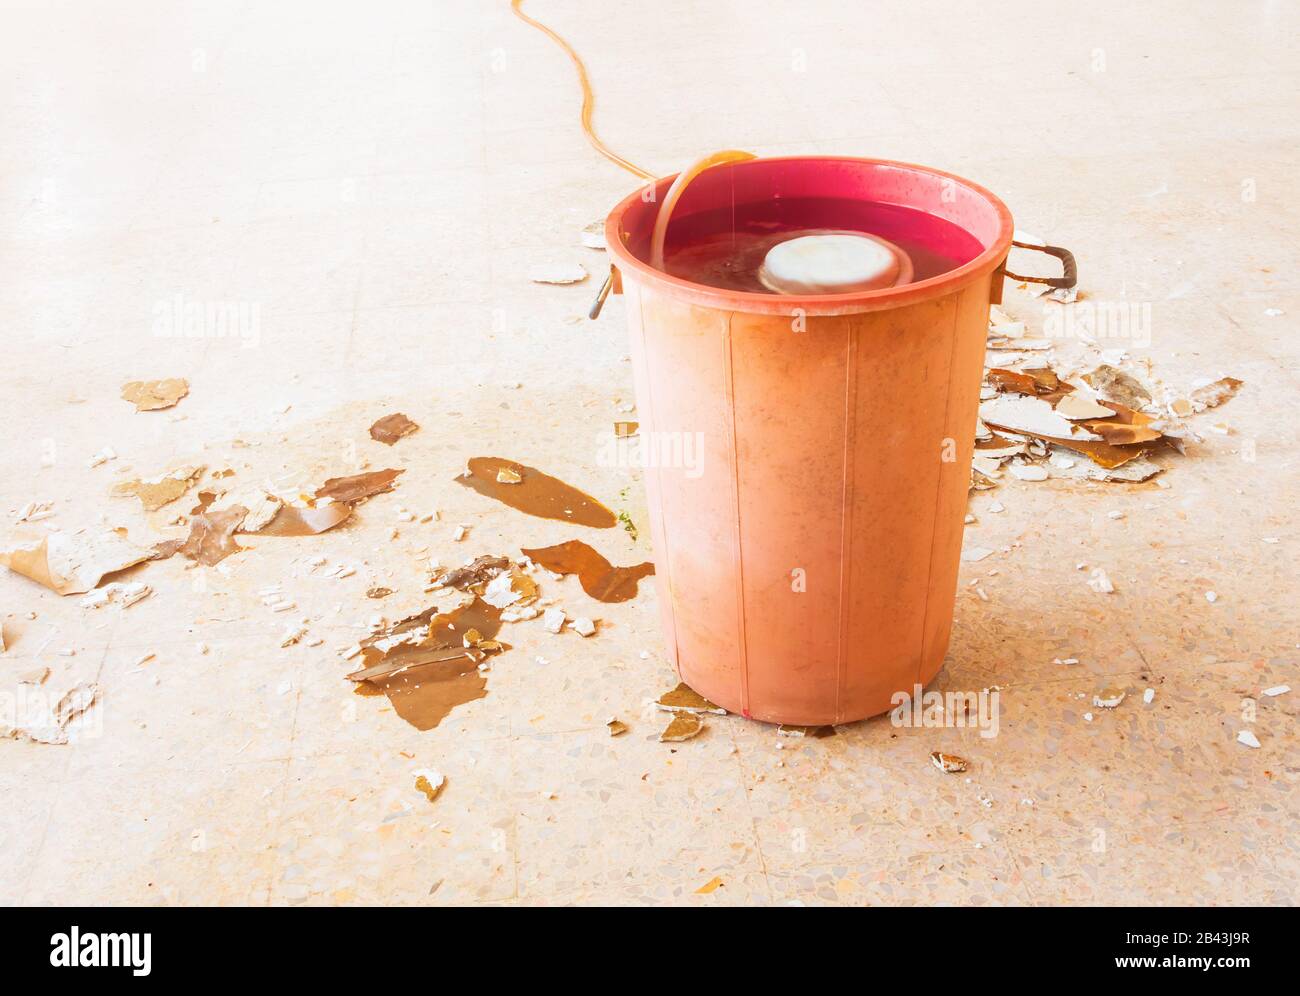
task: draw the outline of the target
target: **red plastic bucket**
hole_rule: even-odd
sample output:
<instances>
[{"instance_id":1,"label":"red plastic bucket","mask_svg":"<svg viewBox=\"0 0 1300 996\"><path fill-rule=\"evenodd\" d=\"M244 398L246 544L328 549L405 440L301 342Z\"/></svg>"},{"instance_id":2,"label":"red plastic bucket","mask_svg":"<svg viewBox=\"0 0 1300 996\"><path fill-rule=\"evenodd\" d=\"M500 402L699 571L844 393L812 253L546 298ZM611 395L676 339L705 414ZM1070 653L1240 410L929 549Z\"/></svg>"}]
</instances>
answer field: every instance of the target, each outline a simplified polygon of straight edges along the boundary
<instances>
[{"instance_id":1,"label":"red plastic bucket","mask_svg":"<svg viewBox=\"0 0 1300 996\"><path fill-rule=\"evenodd\" d=\"M702 443L699 460L677 466L652 461L645 471L665 640L683 681L719 705L762 721L814 725L853 721L888 710L894 694L929 682L942 665L950 636L990 303L998 299L1013 230L1011 214L995 196L969 181L929 168L879 160L818 157L760 159L708 169L687 186L673 214L666 245L689 239L721 211L774 210L831 199L913 209L956 226L978 243L974 257L935 276L905 285L854 293L800 297L726 290L670 275L648 265L649 241L658 207L672 176L629 196L612 211L606 225L614 288L626 295L641 433L655 453L682 452Z\"/></svg>"}]
</instances>

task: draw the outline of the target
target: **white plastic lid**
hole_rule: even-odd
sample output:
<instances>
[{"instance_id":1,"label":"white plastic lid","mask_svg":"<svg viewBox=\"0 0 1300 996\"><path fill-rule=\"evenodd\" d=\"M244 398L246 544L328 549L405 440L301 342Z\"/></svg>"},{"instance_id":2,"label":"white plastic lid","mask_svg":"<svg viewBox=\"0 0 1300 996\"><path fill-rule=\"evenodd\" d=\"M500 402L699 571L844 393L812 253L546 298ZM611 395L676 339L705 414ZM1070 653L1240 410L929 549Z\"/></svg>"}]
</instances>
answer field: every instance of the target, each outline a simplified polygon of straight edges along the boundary
<instances>
[{"instance_id":1,"label":"white plastic lid","mask_svg":"<svg viewBox=\"0 0 1300 996\"><path fill-rule=\"evenodd\" d=\"M777 293L806 295L846 293L893 286L912 280L912 264L906 253L886 240L865 233L847 232L829 232L795 237L769 249L757 277L765 287Z\"/></svg>"}]
</instances>

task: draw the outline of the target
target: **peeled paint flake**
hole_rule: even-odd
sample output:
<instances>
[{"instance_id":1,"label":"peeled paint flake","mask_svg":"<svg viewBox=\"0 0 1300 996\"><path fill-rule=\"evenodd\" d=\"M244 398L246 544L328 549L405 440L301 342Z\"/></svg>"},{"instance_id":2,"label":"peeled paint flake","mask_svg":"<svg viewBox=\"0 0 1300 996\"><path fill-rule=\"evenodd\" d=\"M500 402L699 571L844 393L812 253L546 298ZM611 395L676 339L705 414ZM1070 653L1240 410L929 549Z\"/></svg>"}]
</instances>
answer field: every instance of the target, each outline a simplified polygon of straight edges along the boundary
<instances>
[{"instance_id":1,"label":"peeled paint flake","mask_svg":"<svg viewBox=\"0 0 1300 996\"><path fill-rule=\"evenodd\" d=\"M370 428L369 433L371 438L387 445L392 446L400 439L416 431L420 427L402 413L394 413L378 419Z\"/></svg>"},{"instance_id":2,"label":"peeled paint flake","mask_svg":"<svg viewBox=\"0 0 1300 996\"><path fill-rule=\"evenodd\" d=\"M934 751L929 755L932 762L940 771L951 774L961 773L967 771L969 766L967 760L957 755Z\"/></svg>"},{"instance_id":3,"label":"peeled paint flake","mask_svg":"<svg viewBox=\"0 0 1300 996\"><path fill-rule=\"evenodd\" d=\"M256 529L242 529L239 531L264 536L303 536L319 534L332 529L348 519L352 513L352 505L342 502L325 502L312 507L303 507L292 505L283 505L267 524Z\"/></svg>"},{"instance_id":4,"label":"peeled paint flake","mask_svg":"<svg viewBox=\"0 0 1300 996\"><path fill-rule=\"evenodd\" d=\"M110 492L115 497L134 496L139 498L145 511L153 511L181 497L198 482L205 469L203 466L186 466L153 478L133 480L117 483Z\"/></svg>"},{"instance_id":5,"label":"peeled paint flake","mask_svg":"<svg viewBox=\"0 0 1300 996\"><path fill-rule=\"evenodd\" d=\"M605 236L605 223L602 218L585 225L580 234L580 239L583 246L590 249L603 250L607 248Z\"/></svg>"},{"instance_id":6,"label":"peeled paint flake","mask_svg":"<svg viewBox=\"0 0 1300 996\"><path fill-rule=\"evenodd\" d=\"M1154 420L1151 416L1115 402L1104 401L1100 402L1112 414L1101 419L1091 419L1083 421L1082 425L1111 445L1127 445L1145 442L1154 442L1164 438L1161 431L1153 427Z\"/></svg>"},{"instance_id":7,"label":"peeled paint flake","mask_svg":"<svg viewBox=\"0 0 1300 996\"><path fill-rule=\"evenodd\" d=\"M387 469L343 477L328 479L315 493L316 498L329 498L337 502L358 503L372 496L393 490L395 479L405 471L401 469Z\"/></svg>"},{"instance_id":8,"label":"peeled paint flake","mask_svg":"<svg viewBox=\"0 0 1300 996\"><path fill-rule=\"evenodd\" d=\"M603 602L614 603L626 601L636 596L640 579L655 574L654 564L647 562L631 567L614 567L596 550L582 541L573 540L550 547L523 549L522 553L544 569L561 575L578 574L582 589L590 596Z\"/></svg>"},{"instance_id":9,"label":"peeled paint flake","mask_svg":"<svg viewBox=\"0 0 1300 996\"><path fill-rule=\"evenodd\" d=\"M463 591L469 591L483 586L510 569L510 562L508 558L483 554L467 564L452 570L438 578L437 583L438 587L448 587Z\"/></svg>"},{"instance_id":10,"label":"peeled paint flake","mask_svg":"<svg viewBox=\"0 0 1300 996\"><path fill-rule=\"evenodd\" d=\"M510 571L501 573L486 585L480 594L488 604L503 609L512 606L523 607L537 600L538 588L533 579L518 571Z\"/></svg>"},{"instance_id":11,"label":"peeled paint flake","mask_svg":"<svg viewBox=\"0 0 1300 996\"><path fill-rule=\"evenodd\" d=\"M612 716L605 724L610 736L616 737L626 733L629 728L627 724Z\"/></svg>"},{"instance_id":12,"label":"peeled paint flake","mask_svg":"<svg viewBox=\"0 0 1300 996\"><path fill-rule=\"evenodd\" d=\"M1062 382L1052 369L1046 367L1015 370L994 367L988 370L986 376L988 383L999 392L1007 392L1031 396L1038 396L1051 403L1075 390L1070 384Z\"/></svg>"},{"instance_id":13,"label":"peeled paint flake","mask_svg":"<svg viewBox=\"0 0 1300 996\"><path fill-rule=\"evenodd\" d=\"M109 530L95 535L70 535L58 532L42 538L19 543L0 552L0 564L62 595L84 593L98 585L102 578L152 558L152 550L137 546L126 539L125 530Z\"/></svg>"},{"instance_id":14,"label":"peeled paint flake","mask_svg":"<svg viewBox=\"0 0 1300 996\"><path fill-rule=\"evenodd\" d=\"M1077 391L1066 394L1057 401L1054 411L1072 421L1080 421L1090 419L1107 419L1113 416L1113 411L1099 402Z\"/></svg>"},{"instance_id":15,"label":"peeled paint flake","mask_svg":"<svg viewBox=\"0 0 1300 996\"><path fill-rule=\"evenodd\" d=\"M618 522L614 513L592 497L566 483L535 469L499 457L474 457L469 460L466 471L455 479L460 484L518 510L539 517L564 521L595 528L611 528ZM512 471L521 479L516 483L503 483L497 478L502 467Z\"/></svg>"},{"instance_id":16,"label":"peeled paint flake","mask_svg":"<svg viewBox=\"0 0 1300 996\"><path fill-rule=\"evenodd\" d=\"M415 788L425 796L428 802L432 803L436 801L446 783L445 775L429 769L419 769L412 773L416 774Z\"/></svg>"},{"instance_id":17,"label":"peeled paint flake","mask_svg":"<svg viewBox=\"0 0 1300 996\"><path fill-rule=\"evenodd\" d=\"M691 739L699 734L704 728L704 723L700 716L689 712L678 712L659 736L659 742L681 742Z\"/></svg>"},{"instance_id":18,"label":"peeled paint flake","mask_svg":"<svg viewBox=\"0 0 1300 996\"><path fill-rule=\"evenodd\" d=\"M1089 440L1096 440L1100 438L1085 431L1078 431L1071 421L1058 414L1045 399L1020 395L998 397L980 405L979 414L981 420L990 428L1044 437Z\"/></svg>"},{"instance_id":19,"label":"peeled paint flake","mask_svg":"<svg viewBox=\"0 0 1300 996\"><path fill-rule=\"evenodd\" d=\"M1137 410L1152 400L1148 391L1140 382L1126 372L1110 365L1102 364L1092 371L1083 375L1082 379L1102 397Z\"/></svg>"},{"instance_id":20,"label":"peeled paint flake","mask_svg":"<svg viewBox=\"0 0 1300 996\"><path fill-rule=\"evenodd\" d=\"M247 513L247 508L236 505L217 511L210 511L192 516L190 520L190 533L183 545L179 546L179 552L188 558L206 566L212 566L243 549L234 539L234 534L239 528Z\"/></svg>"},{"instance_id":21,"label":"peeled paint flake","mask_svg":"<svg viewBox=\"0 0 1300 996\"><path fill-rule=\"evenodd\" d=\"M1109 471L1114 471L1128 463L1146 455L1150 450L1150 446L1143 444L1128 446L1117 446L1104 442L1070 439L1043 436L1036 438L1070 449L1087 456L1097 464ZM1107 478L1122 479L1122 475L1110 474ZM1155 475L1148 473L1142 479Z\"/></svg>"},{"instance_id":22,"label":"peeled paint flake","mask_svg":"<svg viewBox=\"0 0 1300 996\"><path fill-rule=\"evenodd\" d=\"M356 683L358 694L385 694L399 716L423 732L435 728L456 706L485 697L487 679L478 666L491 652L503 649L493 638L500 628L500 611L477 598L451 612L439 614L435 606L401 621L361 642L363 667L346 677ZM466 637L476 633L472 646L466 646Z\"/></svg>"},{"instance_id":23,"label":"peeled paint flake","mask_svg":"<svg viewBox=\"0 0 1300 996\"><path fill-rule=\"evenodd\" d=\"M1212 383L1196 389L1191 392L1189 399L1197 410L1217 407L1229 400L1235 395L1243 382L1236 378L1226 377Z\"/></svg>"},{"instance_id":24,"label":"peeled paint flake","mask_svg":"<svg viewBox=\"0 0 1300 996\"><path fill-rule=\"evenodd\" d=\"M176 378L152 381L132 381L123 386L121 396L124 400L136 404L136 412L159 410L172 407L190 391L187 380Z\"/></svg>"},{"instance_id":25,"label":"peeled paint flake","mask_svg":"<svg viewBox=\"0 0 1300 996\"><path fill-rule=\"evenodd\" d=\"M656 702L656 706L661 710L678 713L692 714L709 713L726 716L726 710L709 701L682 682L672 690L662 695Z\"/></svg>"},{"instance_id":26,"label":"peeled paint flake","mask_svg":"<svg viewBox=\"0 0 1300 996\"><path fill-rule=\"evenodd\" d=\"M581 263L552 263L533 267L529 274L530 280L536 283L565 285L577 283L586 280L588 273Z\"/></svg>"}]
</instances>

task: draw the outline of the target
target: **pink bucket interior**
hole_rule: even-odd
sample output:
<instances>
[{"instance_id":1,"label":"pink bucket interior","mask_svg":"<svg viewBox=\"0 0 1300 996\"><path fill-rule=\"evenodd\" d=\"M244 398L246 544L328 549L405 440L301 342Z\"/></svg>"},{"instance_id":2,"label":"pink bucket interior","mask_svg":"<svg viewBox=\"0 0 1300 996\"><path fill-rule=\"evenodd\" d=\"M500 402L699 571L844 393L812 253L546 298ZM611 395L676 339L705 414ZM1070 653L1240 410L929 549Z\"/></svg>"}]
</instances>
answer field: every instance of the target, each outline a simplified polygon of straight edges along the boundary
<instances>
[{"instance_id":1,"label":"pink bucket interior","mask_svg":"<svg viewBox=\"0 0 1300 996\"><path fill-rule=\"evenodd\" d=\"M758 159L711 168L695 178L678 202L665 241L666 254L727 231L750 230L793 231L815 229L863 230L949 263L948 268L965 264L996 244L1006 216L1004 208L990 194L955 177L913 166L866 160L823 158ZM649 263L650 239L659 205L673 178L657 181L655 201L641 199L629 205L621 217L620 234L629 254Z\"/></svg>"}]
</instances>

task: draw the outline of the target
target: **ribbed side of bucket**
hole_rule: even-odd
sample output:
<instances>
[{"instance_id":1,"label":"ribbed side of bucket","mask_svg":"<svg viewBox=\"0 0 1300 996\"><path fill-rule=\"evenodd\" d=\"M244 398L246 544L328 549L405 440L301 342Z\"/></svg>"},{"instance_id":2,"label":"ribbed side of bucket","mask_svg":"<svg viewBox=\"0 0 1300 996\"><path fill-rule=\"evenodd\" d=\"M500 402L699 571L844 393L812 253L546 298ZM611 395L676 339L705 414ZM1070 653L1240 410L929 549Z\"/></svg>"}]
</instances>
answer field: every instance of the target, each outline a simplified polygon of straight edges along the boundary
<instances>
[{"instance_id":1,"label":"ribbed side of bucket","mask_svg":"<svg viewBox=\"0 0 1300 996\"><path fill-rule=\"evenodd\" d=\"M632 280L625 283L657 575L665 633L683 681L722 706L760 720L810 725L853 721L889 710L893 694L930 681L942 665L951 627L986 335L991 275L985 271L943 297L890 310L834 317L755 315L695 306Z\"/></svg>"}]
</instances>

